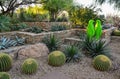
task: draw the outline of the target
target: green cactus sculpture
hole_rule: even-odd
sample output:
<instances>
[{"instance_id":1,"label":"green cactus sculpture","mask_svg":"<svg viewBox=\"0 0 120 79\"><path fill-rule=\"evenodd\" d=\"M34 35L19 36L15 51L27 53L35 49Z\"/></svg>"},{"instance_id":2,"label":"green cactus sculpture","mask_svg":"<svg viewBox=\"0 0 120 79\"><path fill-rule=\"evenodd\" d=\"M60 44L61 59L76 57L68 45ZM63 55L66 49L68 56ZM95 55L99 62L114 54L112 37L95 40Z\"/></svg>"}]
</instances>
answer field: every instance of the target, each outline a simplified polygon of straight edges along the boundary
<instances>
[{"instance_id":1,"label":"green cactus sculpture","mask_svg":"<svg viewBox=\"0 0 120 79\"><path fill-rule=\"evenodd\" d=\"M95 57L93 61L93 65L95 69L102 71L107 71L111 66L111 61L107 56L103 55L99 55Z\"/></svg>"},{"instance_id":2,"label":"green cactus sculpture","mask_svg":"<svg viewBox=\"0 0 120 79\"><path fill-rule=\"evenodd\" d=\"M26 74L32 74L36 72L38 68L38 64L36 60L31 58L26 59L23 63L21 69L22 67L22 72Z\"/></svg>"},{"instance_id":3,"label":"green cactus sculpture","mask_svg":"<svg viewBox=\"0 0 120 79\"><path fill-rule=\"evenodd\" d=\"M0 79L10 79L10 75L8 73L4 72L0 72Z\"/></svg>"},{"instance_id":4,"label":"green cactus sculpture","mask_svg":"<svg viewBox=\"0 0 120 79\"><path fill-rule=\"evenodd\" d=\"M64 54L65 53L63 53L60 51L54 51L50 53L48 57L48 64L54 66L60 66L64 64L66 60L66 58Z\"/></svg>"},{"instance_id":5,"label":"green cactus sculpture","mask_svg":"<svg viewBox=\"0 0 120 79\"><path fill-rule=\"evenodd\" d=\"M0 53L0 71L6 71L10 70L10 69L12 66L12 59L9 55L4 53Z\"/></svg>"}]
</instances>

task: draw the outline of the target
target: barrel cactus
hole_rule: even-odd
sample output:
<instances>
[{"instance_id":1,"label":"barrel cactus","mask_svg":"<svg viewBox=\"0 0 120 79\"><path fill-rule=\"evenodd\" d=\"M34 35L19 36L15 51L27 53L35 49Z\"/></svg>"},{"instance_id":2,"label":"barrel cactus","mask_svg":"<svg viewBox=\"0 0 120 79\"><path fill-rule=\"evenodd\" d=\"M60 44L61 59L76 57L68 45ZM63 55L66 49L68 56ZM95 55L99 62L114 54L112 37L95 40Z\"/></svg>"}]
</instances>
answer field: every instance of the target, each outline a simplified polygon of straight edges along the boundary
<instances>
[{"instance_id":1,"label":"barrel cactus","mask_svg":"<svg viewBox=\"0 0 120 79\"><path fill-rule=\"evenodd\" d=\"M36 72L38 68L38 64L36 60L31 58L26 59L23 63L21 69L22 67L22 72L26 74L31 74Z\"/></svg>"},{"instance_id":2,"label":"barrel cactus","mask_svg":"<svg viewBox=\"0 0 120 79\"><path fill-rule=\"evenodd\" d=\"M9 55L4 53L0 53L0 71L6 71L10 70L10 69L12 66L12 59L10 55L9 57Z\"/></svg>"},{"instance_id":3,"label":"barrel cactus","mask_svg":"<svg viewBox=\"0 0 120 79\"><path fill-rule=\"evenodd\" d=\"M93 65L95 69L102 71L107 71L111 66L111 61L107 56L103 55L99 55L95 57L93 61Z\"/></svg>"},{"instance_id":4,"label":"barrel cactus","mask_svg":"<svg viewBox=\"0 0 120 79\"><path fill-rule=\"evenodd\" d=\"M8 73L4 72L0 72L0 79L10 79L10 75Z\"/></svg>"},{"instance_id":5,"label":"barrel cactus","mask_svg":"<svg viewBox=\"0 0 120 79\"><path fill-rule=\"evenodd\" d=\"M48 64L54 66L60 66L64 64L66 60L66 58L64 54L65 53L63 53L60 51L54 51L50 53L48 57Z\"/></svg>"}]
</instances>

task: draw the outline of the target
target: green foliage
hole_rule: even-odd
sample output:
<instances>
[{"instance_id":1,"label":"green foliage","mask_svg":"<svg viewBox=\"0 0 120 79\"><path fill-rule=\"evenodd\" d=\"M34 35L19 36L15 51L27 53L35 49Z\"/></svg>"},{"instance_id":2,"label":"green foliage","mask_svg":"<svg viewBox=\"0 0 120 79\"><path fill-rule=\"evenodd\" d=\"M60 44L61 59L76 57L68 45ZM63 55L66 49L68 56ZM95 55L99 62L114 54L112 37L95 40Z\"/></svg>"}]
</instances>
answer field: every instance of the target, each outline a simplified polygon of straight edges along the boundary
<instances>
[{"instance_id":1,"label":"green foliage","mask_svg":"<svg viewBox=\"0 0 120 79\"><path fill-rule=\"evenodd\" d=\"M102 34L102 30L101 21L100 20L96 20L96 24L94 28L94 23L93 25L94 21L95 20L90 20L88 24L87 31L87 36L90 41L92 38L98 39L96 40L99 40Z\"/></svg>"},{"instance_id":2,"label":"green foliage","mask_svg":"<svg viewBox=\"0 0 120 79\"><path fill-rule=\"evenodd\" d=\"M116 36L120 36L120 31L118 30L114 30L112 34Z\"/></svg>"},{"instance_id":3,"label":"green foliage","mask_svg":"<svg viewBox=\"0 0 120 79\"><path fill-rule=\"evenodd\" d=\"M81 6L71 6L70 10L69 11L69 15L70 19L73 24L74 28L76 26L78 26L82 28L86 28L86 26L87 26L90 19L97 20L95 19L100 19L98 14L96 13L99 11L96 11L96 8L86 7L85 8Z\"/></svg>"},{"instance_id":4,"label":"green foliage","mask_svg":"<svg viewBox=\"0 0 120 79\"><path fill-rule=\"evenodd\" d=\"M29 32L35 33L39 33L43 32L43 29L39 27L35 26L31 27L26 31Z\"/></svg>"},{"instance_id":5,"label":"green foliage","mask_svg":"<svg viewBox=\"0 0 120 79\"><path fill-rule=\"evenodd\" d=\"M54 25L51 27L51 31L59 31L66 30L68 28L64 25Z\"/></svg>"},{"instance_id":6,"label":"green foliage","mask_svg":"<svg viewBox=\"0 0 120 79\"><path fill-rule=\"evenodd\" d=\"M25 39L24 38L20 38L17 36L16 35L14 39L12 39L5 37L1 37L0 42L0 49L7 49L9 47L14 46L23 45L25 43Z\"/></svg>"},{"instance_id":7,"label":"green foliage","mask_svg":"<svg viewBox=\"0 0 120 79\"><path fill-rule=\"evenodd\" d=\"M69 45L71 46L67 46L64 51L64 52L66 56L66 62L70 62L71 60L75 61L79 61L82 56L82 55L79 49L77 49L79 48L73 45Z\"/></svg>"},{"instance_id":8,"label":"green foliage","mask_svg":"<svg viewBox=\"0 0 120 79\"><path fill-rule=\"evenodd\" d=\"M54 51L50 53L48 57L48 64L54 66L61 66L65 63L66 59L65 55L63 55L65 54L60 51Z\"/></svg>"},{"instance_id":9,"label":"green foliage","mask_svg":"<svg viewBox=\"0 0 120 79\"><path fill-rule=\"evenodd\" d=\"M47 46L50 52L54 51L58 49L60 45L60 41L57 39L59 38L57 38L53 35L49 35L51 36L46 36L43 40L43 41Z\"/></svg>"},{"instance_id":10,"label":"green foliage","mask_svg":"<svg viewBox=\"0 0 120 79\"><path fill-rule=\"evenodd\" d=\"M106 70L110 69L111 65L112 65L111 60L107 57L103 55L99 55L95 57L93 61L93 65L95 69L102 71L108 71Z\"/></svg>"},{"instance_id":11,"label":"green foliage","mask_svg":"<svg viewBox=\"0 0 120 79\"><path fill-rule=\"evenodd\" d=\"M49 18L49 15L47 10L43 9L44 8L36 5L34 7L30 6L26 9L24 8L22 8L18 9L17 13L19 14L19 19L22 21L27 21L31 22L38 21L43 21Z\"/></svg>"},{"instance_id":12,"label":"green foliage","mask_svg":"<svg viewBox=\"0 0 120 79\"><path fill-rule=\"evenodd\" d=\"M0 72L0 79L11 79L9 74L5 72Z\"/></svg>"},{"instance_id":13,"label":"green foliage","mask_svg":"<svg viewBox=\"0 0 120 79\"><path fill-rule=\"evenodd\" d=\"M23 63L21 69L22 67L22 72L26 74L32 74L36 72L38 68L38 64L36 60L31 58L26 59Z\"/></svg>"},{"instance_id":14,"label":"green foliage","mask_svg":"<svg viewBox=\"0 0 120 79\"><path fill-rule=\"evenodd\" d=\"M12 66L12 59L10 55L9 57L9 55L4 53L0 53L0 71L6 71L10 70L10 69Z\"/></svg>"},{"instance_id":15,"label":"green foliage","mask_svg":"<svg viewBox=\"0 0 120 79\"><path fill-rule=\"evenodd\" d=\"M102 55L101 54L103 55L110 56L109 52L105 44L105 41L92 39L91 41L87 39L86 39L84 43L84 47L87 52L86 54L90 56L90 57L94 57L98 55Z\"/></svg>"},{"instance_id":16,"label":"green foliage","mask_svg":"<svg viewBox=\"0 0 120 79\"><path fill-rule=\"evenodd\" d=\"M43 1L43 5L44 9L48 10L50 14L51 21L55 21L57 17L57 13L60 11L64 10L71 6L73 4L73 0L41 0Z\"/></svg>"},{"instance_id":17,"label":"green foliage","mask_svg":"<svg viewBox=\"0 0 120 79\"><path fill-rule=\"evenodd\" d=\"M10 19L10 18L6 16L0 16L0 32L10 31L9 25L10 21L9 23Z\"/></svg>"}]
</instances>

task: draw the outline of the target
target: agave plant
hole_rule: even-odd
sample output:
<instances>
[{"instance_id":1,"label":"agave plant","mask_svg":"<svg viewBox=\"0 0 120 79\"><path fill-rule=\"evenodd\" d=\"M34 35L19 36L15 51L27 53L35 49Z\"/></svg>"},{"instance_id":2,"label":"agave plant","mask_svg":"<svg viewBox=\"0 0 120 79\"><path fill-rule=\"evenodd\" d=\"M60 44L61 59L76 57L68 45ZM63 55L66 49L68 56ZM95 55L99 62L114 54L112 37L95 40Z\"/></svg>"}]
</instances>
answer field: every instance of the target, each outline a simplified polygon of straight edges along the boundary
<instances>
[{"instance_id":1,"label":"agave plant","mask_svg":"<svg viewBox=\"0 0 120 79\"><path fill-rule=\"evenodd\" d=\"M57 38L53 35L52 35L45 37L43 40L43 41L47 46L50 52L54 51L58 49L60 45L60 40L57 39L59 38Z\"/></svg>"},{"instance_id":2,"label":"agave plant","mask_svg":"<svg viewBox=\"0 0 120 79\"><path fill-rule=\"evenodd\" d=\"M43 29L39 27L35 26L32 27L27 30L29 32L35 33L39 33L43 32Z\"/></svg>"},{"instance_id":3,"label":"agave plant","mask_svg":"<svg viewBox=\"0 0 120 79\"><path fill-rule=\"evenodd\" d=\"M85 46L87 51L89 51L87 53L90 57L94 57L98 55L103 55L110 56L110 55L105 43L107 42L100 40L95 40L89 41L87 40L85 45L87 46Z\"/></svg>"},{"instance_id":4,"label":"agave plant","mask_svg":"<svg viewBox=\"0 0 120 79\"><path fill-rule=\"evenodd\" d=\"M24 45L25 43L25 38L20 38L17 36L15 36L15 40L14 38L15 42L14 46Z\"/></svg>"},{"instance_id":5,"label":"agave plant","mask_svg":"<svg viewBox=\"0 0 120 79\"><path fill-rule=\"evenodd\" d=\"M64 51L64 52L66 56L66 62L75 61L79 61L82 56L81 52L80 52L79 48L73 45L69 45L71 46L67 46Z\"/></svg>"},{"instance_id":6,"label":"agave plant","mask_svg":"<svg viewBox=\"0 0 120 79\"><path fill-rule=\"evenodd\" d=\"M5 49L11 46L14 46L15 42L15 41L5 37L1 37L0 42L0 49Z\"/></svg>"},{"instance_id":7,"label":"agave plant","mask_svg":"<svg viewBox=\"0 0 120 79\"><path fill-rule=\"evenodd\" d=\"M51 27L51 31L60 31L68 29L65 27L67 26L62 25L55 25Z\"/></svg>"}]
</instances>

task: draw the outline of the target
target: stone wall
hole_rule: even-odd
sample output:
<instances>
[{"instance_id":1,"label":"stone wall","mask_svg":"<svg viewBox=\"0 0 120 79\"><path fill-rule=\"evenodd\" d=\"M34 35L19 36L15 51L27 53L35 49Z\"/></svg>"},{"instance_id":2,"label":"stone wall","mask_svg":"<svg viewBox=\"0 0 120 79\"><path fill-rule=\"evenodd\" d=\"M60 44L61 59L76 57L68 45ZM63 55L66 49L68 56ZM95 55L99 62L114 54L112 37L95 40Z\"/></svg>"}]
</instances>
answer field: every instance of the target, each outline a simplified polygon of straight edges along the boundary
<instances>
[{"instance_id":1,"label":"stone wall","mask_svg":"<svg viewBox=\"0 0 120 79\"><path fill-rule=\"evenodd\" d=\"M37 34L33 33L25 32L12 32L0 33L0 37L4 36L8 37L12 37L13 39L14 35L17 35L18 37L25 38L26 39L26 43L29 44L37 43L42 41L43 38L51 34L55 35L56 36L60 39L63 40L68 37L72 37L73 35L73 37L79 35L81 33L85 32L85 30L83 29L73 29L69 30L60 31L52 32L45 32ZM102 38L106 40L107 42L108 43L109 43L111 39L111 35L112 31L114 28L109 28L111 29L104 30L103 33Z\"/></svg>"}]
</instances>

